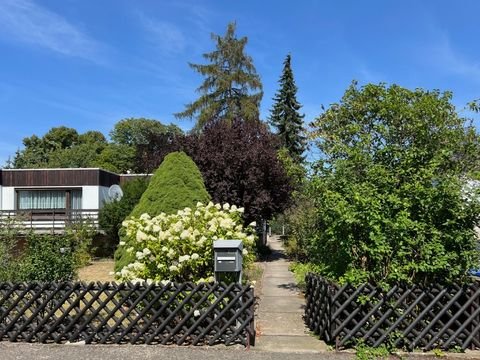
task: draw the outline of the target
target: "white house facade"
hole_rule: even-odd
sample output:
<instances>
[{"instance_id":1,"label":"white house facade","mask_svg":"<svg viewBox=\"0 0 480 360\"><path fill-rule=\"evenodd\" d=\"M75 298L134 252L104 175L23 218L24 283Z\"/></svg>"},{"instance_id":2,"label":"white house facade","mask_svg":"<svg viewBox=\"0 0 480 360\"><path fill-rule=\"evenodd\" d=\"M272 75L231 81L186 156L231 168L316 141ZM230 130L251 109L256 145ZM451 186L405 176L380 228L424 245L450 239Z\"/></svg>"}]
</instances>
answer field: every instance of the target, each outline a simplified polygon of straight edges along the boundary
<instances>
[{"instance_id":1,"label":"white house facade","mask_svg":"<svg viewBox=\"0 0 480 360\"><path fill-rule=\"evenodd\" d=\"M73 169L0 169L0 212L2 220L13 219L19 219L28 227L38 230L48 230L63 229L69 223L76 221L89 221L97 225L98 213L104 203L112 200L109 194L109 190L112 186L120 184L121 176L99 168L77 168Z\"/></svg>"}]
</instances>

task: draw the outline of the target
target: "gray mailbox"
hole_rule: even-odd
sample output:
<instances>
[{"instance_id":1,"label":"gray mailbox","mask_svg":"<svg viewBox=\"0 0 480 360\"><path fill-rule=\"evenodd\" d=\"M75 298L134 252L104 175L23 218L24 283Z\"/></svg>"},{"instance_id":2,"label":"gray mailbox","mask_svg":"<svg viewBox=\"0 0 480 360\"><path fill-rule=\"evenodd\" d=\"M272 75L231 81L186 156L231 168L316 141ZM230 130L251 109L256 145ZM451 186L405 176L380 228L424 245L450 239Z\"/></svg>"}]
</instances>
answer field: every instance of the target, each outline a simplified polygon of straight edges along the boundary
<instances>
[{"instance_id":1,"label":"gray mailbox","mask_svg":"<svg viewBox=\"0 0 480 360\"><path fill-rule=\"evenodd\" d=\"M214 270L217 281L219 277L219 273L232 273L236 274L237 281L241 283L243 258L242 254L243 248L243 244L241 240L218 240L214 242Z\"/></svg>"}]
</instances>

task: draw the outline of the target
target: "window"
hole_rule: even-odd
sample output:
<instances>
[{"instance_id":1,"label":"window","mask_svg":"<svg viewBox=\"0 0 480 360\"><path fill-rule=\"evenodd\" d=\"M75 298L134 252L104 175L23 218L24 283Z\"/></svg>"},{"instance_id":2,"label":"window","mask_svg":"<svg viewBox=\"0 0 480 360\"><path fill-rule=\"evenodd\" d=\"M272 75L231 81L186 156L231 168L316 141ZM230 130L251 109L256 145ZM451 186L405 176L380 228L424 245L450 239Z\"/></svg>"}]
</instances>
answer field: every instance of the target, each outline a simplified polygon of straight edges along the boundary
<instances>
[{"instance_id":1,"label":"window","mask_svg":"<svg viewBox=\"0 0 480 360\"><path fill-rule=\"evenodd\" d=\"M18 204L18 210L35 209L81 209L82 195L81 190L17 190Z\"/></svg>"}]
</instances>

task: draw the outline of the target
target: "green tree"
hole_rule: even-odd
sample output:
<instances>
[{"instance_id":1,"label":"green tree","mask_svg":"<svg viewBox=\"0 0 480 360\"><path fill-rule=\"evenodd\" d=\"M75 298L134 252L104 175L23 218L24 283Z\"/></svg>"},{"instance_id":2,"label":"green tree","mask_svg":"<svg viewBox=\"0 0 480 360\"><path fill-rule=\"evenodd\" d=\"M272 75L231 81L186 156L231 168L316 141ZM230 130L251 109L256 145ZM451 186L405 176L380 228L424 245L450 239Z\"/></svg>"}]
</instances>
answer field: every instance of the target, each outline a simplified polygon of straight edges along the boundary
<instances>
[{"instance_id":1,"label":"green tree","mask_svg":"<svg viewBox=\"0 0 480 360\"><path fill-rule=\"evenodd\" d=\"M306 248L309 260L321 265L326 274L348 281L357 282L370 280L385 284L399 282L450 282L468 278L468 270L477 264L476 237L474 229L480 213L478 190L465 191L469 173L479 167L479 147L478 134L465 118L459 117L451 101L452 93L417 89L413 91L394 85L390 86L369 84L359 89L354 83L346 92L339 104L334 104L313 122L316 144L322 153L322 159L315 164L315 173L307 194L315 210L315 230L306 237Z\"/></svg>"},{"instance_id":2,"label":"green tree","mask_svg":"<svg viewBox=\"0 0 480 360\"><path fill-rule=\"evenodd\" d=\"M273 99L275 102L271 111L270 122L276 129L283 146L287 149L293 159L297 161L302 161L306 145L306 138L304 134L304 130L303 121L304 115L299 112L301 106L296 97L297 89L291 67L291 56L287 55L281 77L279 82L280 88Z\"/></svg>"},{"instance_id":3,"label":"green tree","mask_svg":"<svg viewBox=\"0 0 480 360\"><path fill-rule=\"evenodd\" d=\"M51 167L49 164L51 155L56 152L71 148L79 142L79 135L75 129L62 126L60 127L53 127L41 138L35 135L23 139L24 149L17 151L12 162L12 167L17 168L32 168Z\"/></svg>"},{"instance_id":4,"label":"green tree","mask_svg":"<svg viewBox=\"0 0 480 360\"><path fill-rule=\"evenodd\" d=\"M141 118L128 118L119 121L115 124L114 129L110 132L110 136L113 142L117 144L133 146L134 147L141 145L147 144L151 136L162 134L169 132L182 134L182 130L173 124L165 125L156 120Z\"/></svg>"},{"instance_id":5,"label":"green tree","mask_svg":"<svg viewBox=\"0 0 480 360\"><path fill-rule=\"evenodd\" d=\"M210 63L206 64L189 64L192 69L206 78L197 90L201 94L197 100L187 105L184 111L174 115L178 118L197 118L196 128L202 128L211 121L225 120L230 122L234 119L239 118L246 121L257 121L259 114L259 107L263 94L261 80L254 67L252 58L244 53L247 42L246 36L239 39L235 35L236 23L229 23L224 37L212 33L211 38L216 44L216 50L202 55Z\"/></svg>"},{"instance_id":6,"label":"green tree","mask_svg":"<svg viewBox=\"0 0 480 360\"><path fill-rule=\"evenodd\" d=\"M123 144L119 144L111 143L106 146L92 163L92 166L101 168L117 173L125 173L133 168L135 156L135 147L129 145Z\"/></svg>"}]
</instances>

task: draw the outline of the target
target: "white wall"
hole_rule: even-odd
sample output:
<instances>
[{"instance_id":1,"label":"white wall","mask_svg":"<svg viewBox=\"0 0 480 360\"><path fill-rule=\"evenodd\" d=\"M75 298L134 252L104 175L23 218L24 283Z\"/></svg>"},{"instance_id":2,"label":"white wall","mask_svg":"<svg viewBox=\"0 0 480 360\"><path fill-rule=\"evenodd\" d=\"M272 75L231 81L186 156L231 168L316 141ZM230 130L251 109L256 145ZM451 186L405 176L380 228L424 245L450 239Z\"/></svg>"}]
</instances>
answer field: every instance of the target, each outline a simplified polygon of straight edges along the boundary
<instances>
[{"instance_id":1,"label":"white wall","mask_svg":"<svg viewBox=\"0 0 480 360\"><path fill-rule=\"evenodd\" d=\"M99 201L99 186L83 186L82 189L82 209L99 209L100 202Z\"/></svg>"},{"instance_id":2,"label":"white wall","mask_svg":"<svg viewBox=\"0 0 480 360\"><path fill-rule=\"evenodd\" d=\"M13 187L3 187L2 185L1 190L1 209L4 210L15 210L15 188Z\"/></svg>"}]
</instances>

